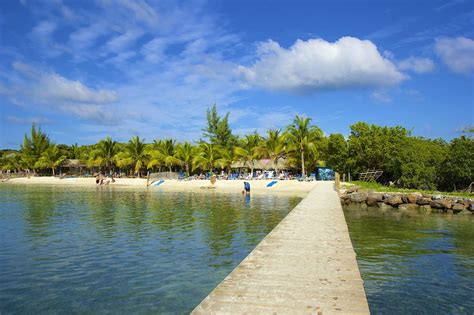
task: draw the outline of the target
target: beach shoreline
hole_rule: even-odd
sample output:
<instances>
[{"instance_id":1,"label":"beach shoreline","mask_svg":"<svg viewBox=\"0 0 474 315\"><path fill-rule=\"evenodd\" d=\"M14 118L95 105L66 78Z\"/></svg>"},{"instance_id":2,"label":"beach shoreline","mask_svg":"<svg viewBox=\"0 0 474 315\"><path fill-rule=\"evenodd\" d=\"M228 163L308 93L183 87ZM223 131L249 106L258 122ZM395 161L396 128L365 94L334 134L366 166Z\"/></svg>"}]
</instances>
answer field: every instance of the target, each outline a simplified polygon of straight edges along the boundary
<instances>
[{"instance_id":1,"label":"beach shoreline","mask_svg":"<svg viewBox=\"0 0 474 315\"><path fill-rule=\"evenodd\" d=\"M114 183L106 185L97 185L94 178L65 178L61 179L57 177L23 177L21 178L13 178L3 182L0 185L48 185L70 187L115 187L126 188L145 189L174 192L194 192L198 191L205 192L213 192L242 193L244 186L244 180L217 180L215 184L211 185L210 180L193 180L189 181L181 180L166 180L158 186L147 186L147 178L116 178ZM317 181L303 182L295 180L277 180L273 186L267 187L271 180L247 180L251 186L251 193L255 193L259 194L264 193L274 193L299 196L303 197L317 185Z\"/></svg>"}]
</instances>

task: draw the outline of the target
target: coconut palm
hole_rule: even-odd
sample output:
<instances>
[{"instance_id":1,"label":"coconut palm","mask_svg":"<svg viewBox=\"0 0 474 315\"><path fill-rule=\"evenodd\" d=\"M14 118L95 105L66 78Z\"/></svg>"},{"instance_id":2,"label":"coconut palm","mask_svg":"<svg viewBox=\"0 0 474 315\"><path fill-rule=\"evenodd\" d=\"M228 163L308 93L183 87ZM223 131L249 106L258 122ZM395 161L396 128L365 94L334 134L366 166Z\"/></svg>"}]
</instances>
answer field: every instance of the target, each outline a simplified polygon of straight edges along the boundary
<instances>
[{"instance_id":1,"label":"coconut palm","mask_svg":"<svg viewBox=\"0 0 474 315\"><path fill-rule=\"evenodd\" d=\"M119 152L115 157L118 167L124 167L131 166L134 172L138 173L138 177L141 177L141 173L140 171L147 161L148 157L148 153L146 149L146 145L143 138L142 140L137 136L133 136L124 147L125 151Z\"/></svg>"},{"instance_id":2,"label":"coconut palm","mask_svg":"<svg viewBox=\"0 0 474 315\"><path fill-rule=\"evenodd\" d=\"M234 147L234 155L237 160L242 162L244 166L250 167L251 173L253 177L254 165L254 160L258 159L259 155L258 148L262 141L262 137L256 133L250 135L246 135L244 138L239 140L238 146Z\"/></svg>"},{"instance_id":3,"label":"coconut palm","mask_svg":"<svg viewBox=\"0 0 474 315\"><path fill-rule=\"evenodd\" d=\"M112 164L115 160L115 156L117 153L117 142L113 141L109 136L105 139L100 141L97 145L96 149L92 150L89 155L90 156L91 164L95 166L99 166L105 165L108 171L110 171Z\"/></svg>"},{"instance_id":4,"label":"coconut palm","mask_svg":"<svg viewBox=\"0 0 474 315\"><path fill-rule=\"evenodd\" d=\"M215 168L217 162L220 157L220 146L211 143L201 142L197 150L197 154L194 158L192 164L194 170L198 168L212 172Z\"/></svg>"},{"instance_id":5,"label":"coconut palm","mask_svg":"<svg viewBox=\"0 0 474 315\"><path fill-rule=\"evenodd\" d=\"M278 161L286 155L286 149L287 145L285 135L283 135L279 129L270 129L267 134L267 138L263 142L262 146L261 146L256 149L261 156L265 156L271 159L274 165L275 171L278 175Z\"/></svg>"},{"instance_id":6,"label":"coconut palm","mask_svg":"<svg viewBox=\"0 0 474 315\"><path fill-rule=\"evenodd\" d=\"M52 145L47 149L43 152L41 156L35 164L35 168L51 168L53 176L55 175L55 170L66 158L66 157L61 151L57 145Z\"/></svg>"},{"instance_id":7,"label":"coconut palm","mask_svg":"<svg viewBox=\"0 0 474 315\"><path fill-rule=\"evenodd\" d=\"M299 153L301 165L301 175L304 176L306 175L305 168L305 152L309 146L313 146L315 141L322 136L322 131L318 127L314 126L310 126L311 118L302 117L297 114L292 124L287 128L286 132L286 136L289 142L294 145L295 149Z\"/></svg>"},{"instance_id":8,"label":"coconut palm","mask_svg":"<svg viewBox=\"0 0 474 315\"><path fill-rule=\"evenodd\" d=\"M190 143L185 141L184 143L181 143L176 146L176 150L175 158L181 162L179 163L185 167L186 175L189 176L190 174L190 169L192 164L193 156L196 150L195 149Z\"/></svg>"},{"instance_id":9,"label":"coconut palm","mask_svg":"<svg viewBox=\"0 0 474 315\"><path fill-rule=\"evenodd\" d=\"M216 165L219 167L223 170L227 170L227 174L231 174L231 166L234 161L233 150L223 147L219 147L218 150L219 157L216 161Z\"/></svg>"}]
</instances>

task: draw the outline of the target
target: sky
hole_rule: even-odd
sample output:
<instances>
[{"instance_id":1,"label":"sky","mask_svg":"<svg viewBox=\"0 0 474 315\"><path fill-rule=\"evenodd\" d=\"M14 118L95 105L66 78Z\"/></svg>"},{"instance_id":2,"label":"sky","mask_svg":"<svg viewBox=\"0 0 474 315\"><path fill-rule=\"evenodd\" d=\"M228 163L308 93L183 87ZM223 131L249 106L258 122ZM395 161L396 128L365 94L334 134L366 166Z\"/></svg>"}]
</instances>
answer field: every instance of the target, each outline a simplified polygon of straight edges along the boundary
<instances>
[{"instance_id":1,"label":"sky","mask_svg":"<svg viewBox=\"0 0 474 315\"><path fill-rule=\"evenodd\" d=\"M474 0L386 1L245 1L223 0L216 1L64 0L35 1L31 0L0 0L0 148L17 148L33 122L47 132L55 143L92 144L108 136L118 141L126 141L136 134L148 141L170 137L180 140L199 140L204 126L206 109L215 104L221 114L230 112L230 122L234 133L242 135L256 131L263 133L270 128L282 128L291 123L296 114L308 117L327 134L335 133L350 134L350 125L359 121L390 126L400 125L423 137L451 139L460 135L463 129L474 124Z\"/></svg>"}]
</instances>

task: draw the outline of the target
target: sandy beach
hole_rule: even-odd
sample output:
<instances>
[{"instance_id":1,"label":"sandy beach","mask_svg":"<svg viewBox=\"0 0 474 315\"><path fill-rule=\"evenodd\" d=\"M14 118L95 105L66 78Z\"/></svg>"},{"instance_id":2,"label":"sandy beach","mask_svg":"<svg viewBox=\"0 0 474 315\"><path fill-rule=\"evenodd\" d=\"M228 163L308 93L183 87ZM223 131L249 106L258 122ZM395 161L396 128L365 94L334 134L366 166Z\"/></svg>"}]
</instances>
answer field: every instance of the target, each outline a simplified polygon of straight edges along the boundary
<instances>
[{"instance_id":1,"label":"sandy beach","mask_svg":"<svg viewBox=\"0 0 474 315\"><path fill-rule=\"evenodd\" d=\"M174 180L166 180L158 186L149 186L148 189L152 189L166 191L201 191L232 192L241 193L243 189L243 180L217 180L216 184L212 186L209 180L194 180L190 181ZM250 180L251 190L252 193L281 193L295 195L304 196L316 185L316 181L308 182L301 182L294 180L282 180L278 181L271 187L266 186L272 181L268 180ZM96 187L95 178L67 178L61 179L57 177L32 177L28 178L13 178L1 183L0 185L45 185L68 186ZM115 187L143 189L147 189L147 179L143 178L117 178L115 182L101 187Z\"/></svg>"}]
</instances>

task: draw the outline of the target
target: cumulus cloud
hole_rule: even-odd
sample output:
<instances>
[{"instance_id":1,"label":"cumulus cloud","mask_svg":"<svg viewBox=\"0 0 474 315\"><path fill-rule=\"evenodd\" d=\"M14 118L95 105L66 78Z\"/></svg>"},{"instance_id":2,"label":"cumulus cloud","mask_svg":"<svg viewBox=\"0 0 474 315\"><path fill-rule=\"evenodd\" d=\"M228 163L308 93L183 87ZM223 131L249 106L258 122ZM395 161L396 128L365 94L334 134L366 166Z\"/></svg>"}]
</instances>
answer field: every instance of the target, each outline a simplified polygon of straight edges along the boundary
<instances>
[{"instance_id":1,"label":"cumulus cloud","mask_svg":"<svg viewBox=\"0 0 474 315\"><path fill-rule=\"evenodd\" d=\"M14 103L21 106L28 106L37 105L50 109L57 110L81 118L100 121L112 119L109 108L106 108L108 104L116 103L118 99L117 93L113 90L89 87L80 81L68 79L54 72L50 72L39 69L25 63L15 62L13 66L16 76L12 76L12 80L8 86L4 86L0 93L8 98Z\"/></svg>"},{"instance_id":2,"label":"cumulus cloud","mask_svg":"<svg viewBox=\"0 0 474 315\"><path fill-rule=\"evenodd\" d=\"M257 53L257 61L250 67L240 66L239 70L243 75L247 83L251 86L256 86L272 90L309 91L350 88L367 87L392 86L397 84L406 78L391 61L381 56L377 48L371 41L350 37L344 37L333 43L320 39L312 39L307 41L297 40L294 45L287 49L280 46L277 42L270 40L259 45Z\"/></svg>"},{"instance_id":3,"label":"cumulus cloud","mask_svg":"<svg viewBox=\"0 0 474 315\"><path fill-rule=\"evenodd\" d=\"M448 67L453 71L458 73L462 73L466 74L474 72L474 40L464 37L458 37L456 38L445 38L437 39L435 43L435 52Z\"/></svg>"},{"instance_id":4,"label":"cumulus cloud","mask_svg":"<svg viewBox=\"0 0 474 315\"><path fill-rule=\"evenodd\" d=\"M432 60L428 58L414 57L413 56L399 62L398 65L399 69L404 70L409 70L418 73L426 73L431 72L435 69L435 65L433 61Z\"/></svg>"}]
</instances>

